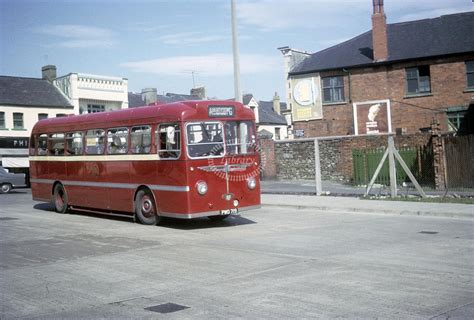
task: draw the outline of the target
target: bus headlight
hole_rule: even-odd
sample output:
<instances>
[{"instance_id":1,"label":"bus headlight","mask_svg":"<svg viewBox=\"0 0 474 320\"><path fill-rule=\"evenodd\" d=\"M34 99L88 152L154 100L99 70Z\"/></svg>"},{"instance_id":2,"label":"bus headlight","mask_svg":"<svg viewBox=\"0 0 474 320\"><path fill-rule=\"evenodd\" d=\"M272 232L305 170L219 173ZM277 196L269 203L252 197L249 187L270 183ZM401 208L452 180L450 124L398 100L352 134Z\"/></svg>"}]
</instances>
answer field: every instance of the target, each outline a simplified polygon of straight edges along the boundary
<instances>
[{"instance_id":1,"label":"bus headlight","mask_svg":"<svg viewBox=\"0 0 474 320\"><path fill-rule=\"evenodd\" d=\"M207 183L203 181L200 181L196 183L196 191L201 195L205 195L207 193L208 189Z\"/></svg>"},{"instance_id":2,"label":"bus headlight","mask_svg":"<svg viewBox=\"0 0 474 320\"><path fill-rule=\"evenodd\" d=\"M253 177L251 177L247 179L247 185L250 190L252 190L256 188L256 179Z\"/></svg>"}]
</instances>

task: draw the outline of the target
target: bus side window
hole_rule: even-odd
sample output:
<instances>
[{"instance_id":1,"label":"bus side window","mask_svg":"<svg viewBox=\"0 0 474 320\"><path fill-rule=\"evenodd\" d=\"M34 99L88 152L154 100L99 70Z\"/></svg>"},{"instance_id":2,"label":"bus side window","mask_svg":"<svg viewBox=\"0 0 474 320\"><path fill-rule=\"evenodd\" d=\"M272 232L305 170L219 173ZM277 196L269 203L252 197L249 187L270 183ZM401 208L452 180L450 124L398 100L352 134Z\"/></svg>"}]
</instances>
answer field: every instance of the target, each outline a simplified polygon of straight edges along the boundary
<instances>
[{"instance_id":1,"label":"bus side window","mask_svg":"<svg viewBox=\"0 0 474 320\"><path fill-rule=\"evenodd\" d=\"M170 124L159 124L155 133L155 139L157 146L158 154L160 159L176 159L180 157L181 148L180 143L180 126L176 123Z\"/></svg>"},{"instance_id":2,"label":"bus side window","mask_svg":"<svg viewBox=\"0 0 474 320\"><path fill-rule=\"evenodd\" d=\"M40 156L45 156L47 153L47 135L45 134L41 134L39 137L38 142L37 155Z\"/></svg>"},{"instance_id":3,"label":"bus side window","mask_svg":"<svg viewBox=\"0 0 474 320\"><path fill-rule=\"evenodd\" d=\"M76 132L72 133L68 133L66 136L66 148L67 154L72 155L81 155L83 152L83 133L81 132Z\"/></svg>"},{"instance_id":4,"label":"bus side window","mask_svg":"<svg viewBox=\"0 0 474 320\"><path fill-rule=\"evenodd\" d=\"M130 137L131 141L131 152L137 154L146 154L150 153L151 149L151 126L137 126L132 128Z\"/></svg>"},{"instance_id":5,"label":"bus side window","mask_svg":"<svg viewBox=\"0 0 474 320\"><path fill-rule=\"evenodd\" d=\"M57 133L55 134L51 134L48 139L48 151L49 155L58 156L64 155L64 134L62 133Z\"/></svg>"},{"instance_id":6,"label":"bus side window","mask_svg":"<svg viewBox=\"0 0 474 320\"><path fill-rule=\"evenodd\" d=\"M114 128L107 131L107 150L108 154L126 154L128 151L128 128Z\"/></svg>"},{"instance_id":7,"label":"bus side window","mask_svg":"<svg viewBox=\"0 0 474 320\"><path fill-rule=\"evenodd\" d=\"M86 132L85 147L86 154L93 155L103 154L105 150L105 131L101 129L97 129L93 130L89 130Z\"/></svg>"}]
</instances>

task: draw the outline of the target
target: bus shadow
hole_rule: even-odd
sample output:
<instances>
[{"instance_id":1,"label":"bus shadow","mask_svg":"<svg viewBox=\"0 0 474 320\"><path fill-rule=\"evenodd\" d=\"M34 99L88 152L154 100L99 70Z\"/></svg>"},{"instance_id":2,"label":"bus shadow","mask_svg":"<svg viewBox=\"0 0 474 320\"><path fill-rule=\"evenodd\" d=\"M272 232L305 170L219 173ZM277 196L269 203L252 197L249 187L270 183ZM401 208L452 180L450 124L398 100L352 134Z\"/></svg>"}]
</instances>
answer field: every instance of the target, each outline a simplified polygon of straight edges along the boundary
<instances>
[{"instance_id":1,"label":"bus shadow","mask_svg":"<svg viewBox=\"0 0 474 320\"><path fill-rule=\"evenodd\" d=\"M222 221L213 221L207 218L199 218L188 220L169 218L163 218L158 226L162 227L183 230L190 230L212 228L216 228L235 227L244 225L255 224L256 222L248 219L241 216L231 216Z\"/></svg>"},{"instance_id":2,"label":"bus shadow","mask_svg":"<svg viewBox=\"0 0 474 320\"><path fill-rule=\"evenodd\" d=\"M190 220L171 218L162 218L158 227L162 227L167 228L183 230L190 230L212 228L237 227L243 225L255 224L256 222L240 216L231 216L222 221L213 221L207 218L199 218ZM90 217L100 219L128 222L134 223L132 216L123 215L113 215L113 216L102 213L89 212L76 210L70 210L68 214ZM34 209L42 211L55 212L54 206L50 203L39 203L34 205Z\"/></svg>"},{"instance_id":3,"label":"bus shadow","mask_svg":"<svg viewBox=\"0 0 474 320\"><path fill-rule=\"evenodd\" d=\"M43 203L35 204L33 207L34 209L44 211L54 211L54 208L51 203L49 203L45 202L47 203Z\"/></svg>"}]
</instances>

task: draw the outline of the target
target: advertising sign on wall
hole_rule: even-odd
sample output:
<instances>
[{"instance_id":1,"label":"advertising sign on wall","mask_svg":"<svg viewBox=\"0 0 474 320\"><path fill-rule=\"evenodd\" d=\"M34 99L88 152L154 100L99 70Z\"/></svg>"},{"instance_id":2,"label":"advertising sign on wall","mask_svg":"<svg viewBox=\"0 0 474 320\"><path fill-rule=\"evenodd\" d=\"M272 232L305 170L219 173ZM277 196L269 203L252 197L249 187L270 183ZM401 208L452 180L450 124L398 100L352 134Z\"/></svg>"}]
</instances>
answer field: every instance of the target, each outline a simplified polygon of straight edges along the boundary
<instances>
[{"instance_id":1,"label":"advertising sign on wall","mask_svg":"<svg viewBox=\"0 0 474 320\"><path fill-rule=\"evenodd\" d=\"M319 74L312 75L314 76L303 78L291 78L291 83L292 93L291 91L292 103L292 109L293 121L297 121L317 119L322 119L322 106L321 95L320 78Z\"/></svg>"},{"instance_id":2,"label":"advertising sign on wall","mask_svg":"<svg viewBox=\"0 0 474 320\"><path fill-rule=\"evenodd\" d=\"M390 100L376 100L374 101L370 101L354 103L353 102L354 125L356 135L361 134L373 134L388 133L392 132L391 123Z\"/></svg>"}]
</instances>

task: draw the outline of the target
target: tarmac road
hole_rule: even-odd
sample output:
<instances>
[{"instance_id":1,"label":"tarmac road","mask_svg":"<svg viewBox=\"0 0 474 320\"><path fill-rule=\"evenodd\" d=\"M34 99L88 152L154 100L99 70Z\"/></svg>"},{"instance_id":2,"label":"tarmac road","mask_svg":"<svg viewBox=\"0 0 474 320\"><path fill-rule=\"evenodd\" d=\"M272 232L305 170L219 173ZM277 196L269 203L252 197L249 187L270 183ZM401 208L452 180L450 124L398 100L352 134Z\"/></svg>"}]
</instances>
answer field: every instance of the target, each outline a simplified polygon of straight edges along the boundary
<instances>
[{"instance_id":1,"label":"tarmac road","mask_svg":"<svg viewBox=\"0 0 474 320\"><path fill-rule=\"evenodd\" d=\"M268 206L222 222L212 222L204 218L191 221L165 220L161 227L142 226L125 219L75 213L63 215L50 211L49 205L31 201L30 192L21 190L15 193L0 196L0 319L45 319L81 318L140 319L229 319L334 318L441 319L451 318L474 319L474 238L473 219L466 219L423 216L401 216L363 212L351 213L333 210Z\"/></svg>"}]
</instances>

